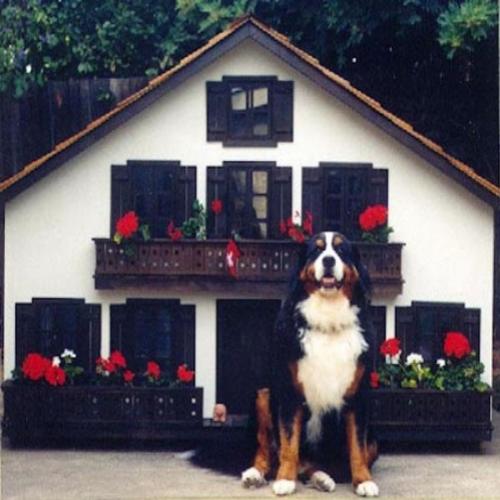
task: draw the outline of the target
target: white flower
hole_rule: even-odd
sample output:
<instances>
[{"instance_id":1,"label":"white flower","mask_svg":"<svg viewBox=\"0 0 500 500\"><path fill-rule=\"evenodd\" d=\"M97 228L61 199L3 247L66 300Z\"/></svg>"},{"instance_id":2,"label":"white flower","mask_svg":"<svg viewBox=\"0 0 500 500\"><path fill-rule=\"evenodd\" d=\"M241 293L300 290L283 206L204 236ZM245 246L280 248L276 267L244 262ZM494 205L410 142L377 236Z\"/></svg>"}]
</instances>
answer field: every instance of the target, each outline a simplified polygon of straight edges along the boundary
<instances>
[{"instance_id":1,"label":"white flower","mask_svg":"<svg viewBox=\"0 0 500 500\"><path fill-rule=\"evenodd\" d=\"M31 64L28 64L25 69L26 69L26 73L29 74L31 73L32 69L32 68Z\"/></svg>"},{"instance_id":2,"label":"white flower","mask_svg":"<svg viewBox=\"0 0 500 500\"><path fill-rule=\"evenodd\" d=\"M69 357L72 358L76 358L76 353L75 355L74 351L67 349L66 348L60 356L63 358Z\"/></svg>"},{"instance_id":3,"label":"white flower","mask_svg":"<svg viewBox=\"0 0 500 500\"><path fill-rule=\"evenodd\" d=\"M443 368L446 364L446 361L444 359L440 358L436 360L436 364L437 364L439 368Z\"/></svg>"},{"instance_id":4,"label":"white flower","mask_svg":"<svg viewBox=\"0 0 500 500\"><path fill-rule=\"evenodd\" d=\"M61 362L61 360L58 356L54 356L52 359L52 366L56 366L59 367Z\"/></svg>"},{"instance_id":5,"label":"white flower","mask_svg":"<svg viewBox=\"0 0 500 500\"><path fill-rule=\"evenodd\" d=\"M408 366L412 364L422 364L424 361L423 356L417 353L412 353L407 356L405 364Z\"/></svg>"},{"instance_id":6,"label":"white flower","mask_svg":"<svg viewBox=\"0 0 500 500\"><path fill-rule=\"evenodd\" d=\"M394 364L399 364L401 353L401 351L399 351L396 355L392 356L388 355L385 356L385 360L386 364L391 364L396 365Z\"/></svg>"}]
</instances>

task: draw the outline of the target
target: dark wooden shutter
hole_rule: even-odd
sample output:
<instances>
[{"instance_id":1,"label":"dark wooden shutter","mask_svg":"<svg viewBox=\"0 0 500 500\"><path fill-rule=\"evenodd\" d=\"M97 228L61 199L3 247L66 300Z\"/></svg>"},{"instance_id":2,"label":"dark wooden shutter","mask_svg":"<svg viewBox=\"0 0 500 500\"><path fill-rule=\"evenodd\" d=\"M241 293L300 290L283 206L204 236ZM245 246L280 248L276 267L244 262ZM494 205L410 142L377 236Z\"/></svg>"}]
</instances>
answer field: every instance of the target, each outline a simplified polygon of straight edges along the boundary
<instances>
[{"instance_id":1,"label":"dark wooden shutter","mask_svg":"<svg viewBox=\"0 0 500 500\"><path fill-rule=\"evenodd\" d=\"M372 348L373 362L373 369L382 361L382 359L379 353L379 348L381 344L385 341L386 337L386 306L370 306L370 312L374 333L373 338L369 340L373 342Z\"/></svg>"},{"instance_id":2,"label":"dark wooden shutter","mask_svg":"<svg viewBox=\"0 0 500 500\"><path fill-rule=\"evenodd\" d=\"M367 172L368 176L367 205L381 204L387 206L388 206L388 169L371 169Z\"/></svg>"},{"instance_id":3,"label":"dark wooden shutter","mask_svg":"<svg viewBox=\"0 0 500 500\"><path fill-rule=\"evenodd\" d=\"M472 348L475 351L479 358L480 352L480 309L470 308L465 308L464 311L464 333L468 338Z\"/></svg>"},{"instance_id":4,"label":"dark wooden shutter","mask_svg":"<svg viewBox=\"0 0 500 500\"><path fill-rule=\"evenodd\" d=\"M396 307L396 328L395 335L401 342L402 355L403 357L415 351L415 341L416 343L415 334L415 309L411 306L406 307Z\"/></svg>"},{"instance_id":5,"label":"dark wooden shutter","mask_svg":"<svg viewBox=\"0 0 500 500\"><path fill-rule=\"evenodd\" d=\"M111 238L115 232L116 222L123 214L132 209L132 203L130 189L130 171L128 165L113 165L111 168L111 223L110 230Z\"/></svg>"},{"instance_id":6,"label":"dark wooden shutter","mask_svg":"<svg viewBox=\"0 0 500 500\"><path fill-rule=\"evenodd\" d=\"M175 194L175 224L179 226L192 215L192 211L193 203L196 198L196 167L192 166L177 166L177 188Z\"/></svg>"},{"instance_id":7,"label":"dark wooden shutter","mask_svg":"<svg viewBox=\"0 0 500 500\"><path fill-rule=\"evenodd\" d=\"M93 371L95 364L95 359L100 355L101 329L101 306L97 304L82 304L80 311L80 326L76 343L77 364L89 372Z\"/></svg>"},{"instance_id":8,"label":"dark wooden shutter","mask_svg":"<svg viewBox=\"0 0 500 500\"><path fill-rule=\"evenodd\" d=\"M195 305L181 305L179 308L179 317L180 321L179 330L182 334L182 338L179 344L180 349L177 355L177 364L186 363L190 369L195 369Z\"/></svg>"},{"instance_id":9,"label":"dark wooden shutter","mask_svg":"<svg viewBox=\"0 0 500 500\"><path fill-rule=\"evenodd\" d=\"M30 303L17 303L15 306L15 353L16 367L20 367L26 355L30 352L39 351L38 339L36 335L37 330L36 325L36 313L35 306Z\"/></svg>"},{"instance_id":10,"label":"dark wooden shutter","mask_svg":"<svg viewBox=\"0 0 500 500\"><path fill-rule=\"evenodd\" d=\"M119 350L124 354L126 358L132 354L129 350L126 344L127 307L125 304L116 304L114 305L110 305L110 351Z\"/></svg>"},{"instance_id":11,"label":"dark wooden shutter","mask_svg":"<svg viewBox=\"0 0 500 500\"><path fill-rule=\"evenodd\" d=\"M228 132L228 103L227 86L225 82L207 82L207 141L221 141L225 140Z\"/></svg>"},{"instance_id":12,"label":"dark wooden shutter","mask_svg":"<svg viewBox=\"0 0 500 500\"><path fill-rule=\"evenodd\" d=\"M322 169L318 167L304 167L302 170L303 179L302 180L302 211L304 215L308 209L313 214L313 232L316 233L324 230L323 225L323 180Z\"/></svg>"},{"instance_id":13,"label":"dark wooden shutter","mask_svg":"<svg viewBox=\"0 0 500 500\"><path fill-rule=\"evenodd\" d=\"M278 167L274 166L271 171L271 189L269 193L269 205L270 209L269 220L270 227L268 233L271 238L279 239L283 237L279 230L279 225L280 221L291 216L292 208L292 167Z\"/></svg>"},{"instance_id":14,"label":"dark wooden shutter","mask_svg":"<svg viewBox=\"0 0 500 500\"><path fill-rule=\"evenodd\" d=\"M208 216L207 225L207 234L209 238L223 238L227 237L227 211L228 207L227 186L227 169L224 167L207 167L207 212ZM223 209L221 213L217 215L214 214L211 209L211 202L216 199L220 199L223 204Z\"/></svg>"},{"instance_id":15,"label":"dark wooden shutter","mask_svg":"<svg viewBox=\"0 0 500 500\"><path fill-rule=\"evenodd\" d=\"M289 142L293 141L293 81L277 81L274 83L273 102L273 114L274 136L277 141L282 141Z\"/></svg>"}]
</instances>

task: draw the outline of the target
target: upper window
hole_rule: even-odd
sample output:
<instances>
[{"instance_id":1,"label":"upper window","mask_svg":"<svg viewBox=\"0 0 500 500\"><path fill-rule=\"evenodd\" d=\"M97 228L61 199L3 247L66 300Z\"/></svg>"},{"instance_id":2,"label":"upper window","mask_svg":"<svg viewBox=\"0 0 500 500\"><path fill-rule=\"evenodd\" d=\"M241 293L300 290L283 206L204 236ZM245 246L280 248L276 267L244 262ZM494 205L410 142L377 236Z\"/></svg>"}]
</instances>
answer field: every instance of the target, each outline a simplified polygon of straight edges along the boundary
<instances>
[{"instance_id":1,"label":"upper window","mask_svg":"<svg viewBox=\"0 0 500 500\"><path fill-rule=\"evenodd\" d=\"M117 349L122 351L127 360L129 366L135 371L144 371L148 361L154 361L160 364L163 370L173 376L178 365L185 363L194 369L194 306L188 305L182 305L176 300L129 300L124 305L111 305L111 350Z\"/></svg>"},{"instance_id":2,"label":"upper window","mask_svg":"<svg viewBox=\"0 0 500 500\"><path fill-rule=\"evenodd\" d=\"M166 229L169 222L173 220L176 225L180 225L190 216L196 189L196 168L181 166L179 162L167 161L130 161L125 165L112 166L112 210L111 235L115 233L115 225L118 218L128 211L133 210L137 213L141 221L149 226L152 238L166 238Z\"/></svg>"},{"instance_id":3,"label":"upper window","mask_svg":"<svg viewBox=\"0 0 500 500\"><path fill-rule=\"evenodd\" d=\"M303 198L302 203L303 211L310 210L313 215L314 232L326 230L339 231L352 240L359 240L361 235L358 219L363 210L369 205L382 204L387 206L388 200L388 174L386 169L374 169L370 164L324 163L319 167L303 168Z\"/></svg>"},{"instance_id":4,"label":"upper window","mask_svg":"<svg viewBox=\"0 0 500 500\"><path fill-rule=\"evenodd\" d=\"M16 303L16 364L20 365L26 355L30 352L38 352L47 357L59 356L66 348L73 350L77 356L76 363L88 370L93 370L94 362L100 351L100 306L86 303L79 299L34 299L32 303Z\"/></svg>"},{"instance_id":5,"label":"upper window","mask_svg":"<svg viewBox=\"0 0 500 500\"><path fill-rule=\"evenodd\" d=\"M293 141L293 81L279 81L274 77L224 77L222 82L207 82L207 141L221 141L228 146L273 146L280 141Z\"/></svg>"},{"instance_id":6,"label":"upper window","mask_svg":"<svg viewBox=\"0 0 500 500\"><path fill-rule=\"evenodd\" d=\"M237 235L242 238L255 239L265 239L282 237L279 231L279 221L291 216L291 167L277 167L273 163L259 162L225 162L223 167L209 167L207 173L207 202L208 206L215 199L221 199L225 208L222 213L216 216L209 210L208 217L208 236L213 237L219 237L224 238Z\"/></svg>"},{"instance_id":7,"label":"upper window","mask_svg":"<svg viewBox=\"0 0 500 500\"><path fill-rule=\"evenodd\" d=\"M450 331L460 331L468 337L472 347L477 353L480 345L480 309L465 308L464 304L452 303L413 302L410 307L396 307L396 337L401 340L403 352L405 356L413 352L421 353L426 361L433 361L443 356L443 344L446 333Z\"/></svg>"}]
</instances>

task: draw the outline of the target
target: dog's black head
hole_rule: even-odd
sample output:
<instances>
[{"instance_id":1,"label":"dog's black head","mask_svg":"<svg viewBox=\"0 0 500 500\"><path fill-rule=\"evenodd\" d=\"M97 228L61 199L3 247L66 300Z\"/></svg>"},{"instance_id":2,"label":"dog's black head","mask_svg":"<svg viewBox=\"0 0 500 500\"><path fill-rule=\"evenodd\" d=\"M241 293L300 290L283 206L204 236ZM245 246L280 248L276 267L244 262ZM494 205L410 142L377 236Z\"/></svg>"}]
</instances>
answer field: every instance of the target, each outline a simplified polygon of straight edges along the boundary
<instances>
[{"instance_id":1,"label":"dog's black head","mask_svg":"<svg viewBox=\"0 0 500 500\"><path fill-rule=\"evenodd\" d=\"M322 232L312 237L308 242L301 258L298 284L303 287L306 294L318 293L333 297L337 294L344 294L353 304L364 298L370 287L368 273L360 261L358 249L350 243L345 236L336 232Z\"/></svg>"}]
</instances>

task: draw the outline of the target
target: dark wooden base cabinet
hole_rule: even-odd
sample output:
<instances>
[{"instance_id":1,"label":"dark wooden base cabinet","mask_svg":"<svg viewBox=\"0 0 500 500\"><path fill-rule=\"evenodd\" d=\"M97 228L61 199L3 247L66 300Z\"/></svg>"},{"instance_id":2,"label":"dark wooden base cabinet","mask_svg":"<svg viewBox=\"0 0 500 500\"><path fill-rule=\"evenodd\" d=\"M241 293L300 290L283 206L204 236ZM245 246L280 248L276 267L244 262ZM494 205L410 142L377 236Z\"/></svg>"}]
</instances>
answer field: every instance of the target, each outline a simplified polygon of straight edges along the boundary
<instances>
[{"instance_id":1,"label":"dark wooden base cabinet","mask_svg":"<svg viewBox=\"0 0 500 500\"><path fill-rule=\"evenodd\" d=\"M381 441L415 442L446 441L464 442L469 441L490 441L492 435L491 412L491 392L482 393L469 391L455 392L424 390L399 390L377 389L372 392L372 398L370 408L370 422L377 439Z\"/></svg>"},{"instance_id":2,"label":"dark wooden base cabinet","mask_svg":"<svg viewBox=\"0 0 500 500\"><path fill-rule=\"evenodd\" d=\"M56 388L39 385L21 385L7 381L2 386L4 401L3 433L15 444L35 439L61 438L74 440L83 439L111 439L116 438L157 439L177 437L181 434L188 438L191 431L201 427L203 420L202 402L204 389L192 387L168 388L141 387L71 386Z\"/></svg>"}]
</instances>

